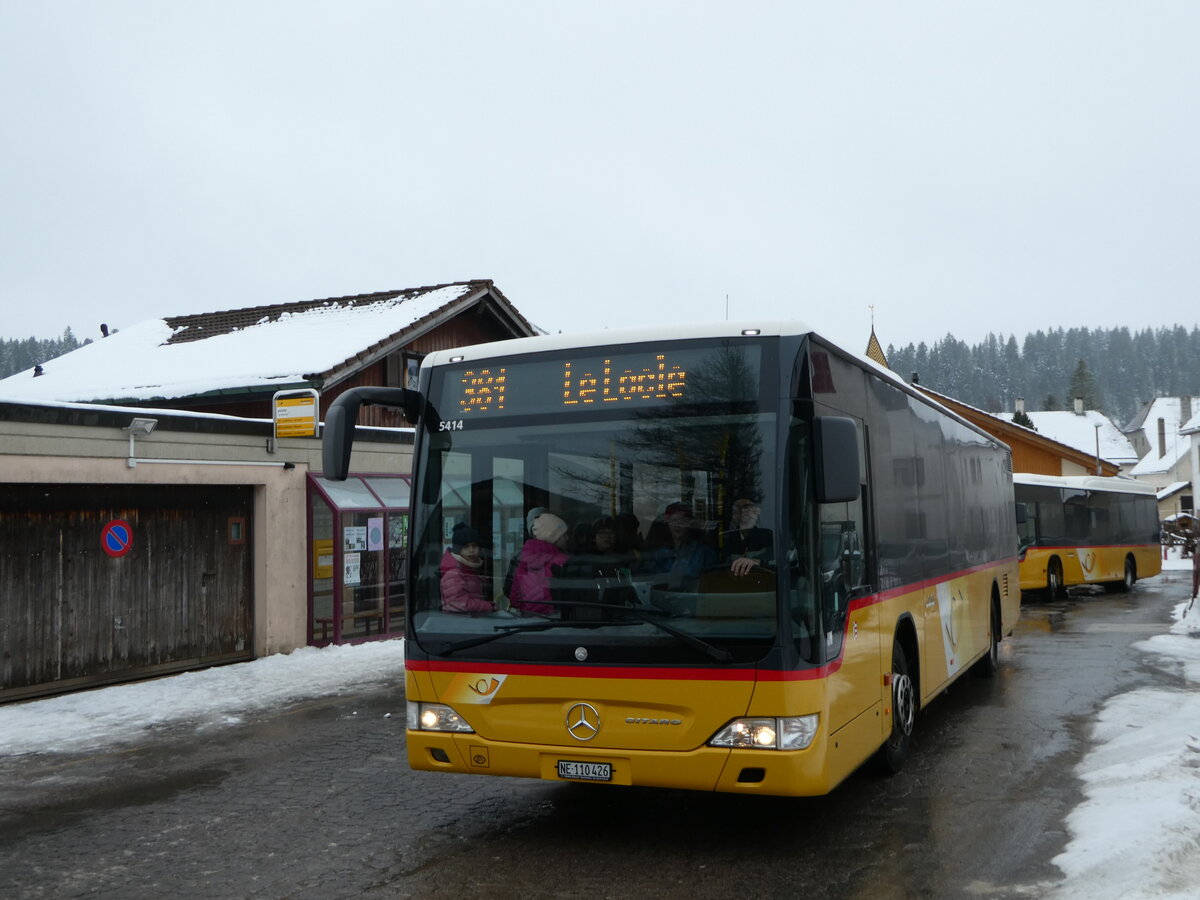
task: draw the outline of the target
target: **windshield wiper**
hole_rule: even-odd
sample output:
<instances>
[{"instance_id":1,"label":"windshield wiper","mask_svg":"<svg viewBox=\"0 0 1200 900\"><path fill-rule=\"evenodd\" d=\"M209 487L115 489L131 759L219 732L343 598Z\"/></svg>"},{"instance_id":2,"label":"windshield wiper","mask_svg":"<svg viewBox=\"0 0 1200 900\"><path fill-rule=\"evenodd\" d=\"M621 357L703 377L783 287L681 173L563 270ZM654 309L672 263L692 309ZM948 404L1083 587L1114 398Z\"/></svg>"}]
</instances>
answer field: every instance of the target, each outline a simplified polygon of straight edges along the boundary
<instances>
[{"instance_id":1,"label":"windshield wiper","mask_svg":"<svg viewBox=\"0 0 1200 900\"><path fill-rule=\"evenodd\" d=\"M590 606L622 610L639 621L651 624L685 644L699 650L717 662L724 663L732 661L732 655L728 649L714 645L689 633L671 626L636 609L612 604L583 604Z\"/></svg>"},{"instance_id":2,"label":"windshield wiper","mask_svg":"<svg viewBox=\"0 0 1200 900\"><path fill-rule=\"evenodd\" d=\"M732 654L725 648L714 645L682 630L669 625L635 608L619 604L571 601L552 601L554 606L584 607L590 609L607 609L621 612L636 621L650 624L684 644L698 650L716 662L725 663L732 661ZM494 633L464 640L451 644L441 650L440 654L447 654L483 644L516 633L547 630L556 627L579 628L597 628L605 625L628 624L617 621L554 620L554 621L498 626Z\"/></svg>"},{"instance_id":3,"label":"windshield wiper","mask_svg":"<svg viewBox=\"0 0 1200 900\"><path fill-rule=\"evenodd\" d=\"M546 630L559 627L594 628L606 623L599 622L582 622L555 620L556 621L539 622L497 626L493 633L462 640L445 646L438 653L444 655L483 644L518 633Z\"/></svg>"}]
</instances>

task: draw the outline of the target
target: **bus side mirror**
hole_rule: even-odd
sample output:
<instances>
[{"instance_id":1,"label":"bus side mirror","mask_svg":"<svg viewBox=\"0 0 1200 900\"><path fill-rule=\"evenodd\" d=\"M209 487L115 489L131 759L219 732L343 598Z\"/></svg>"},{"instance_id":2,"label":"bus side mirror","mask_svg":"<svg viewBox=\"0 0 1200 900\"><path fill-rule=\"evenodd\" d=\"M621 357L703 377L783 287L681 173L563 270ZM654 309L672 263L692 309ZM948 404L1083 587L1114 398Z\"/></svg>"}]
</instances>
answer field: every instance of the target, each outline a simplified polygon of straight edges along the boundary
<instances>
[{"instance_id":1,"label":"bus side mirror","mask_svg":"<svg viewBox=\"0 0 1200 900\"><path fill-rule=\"evenodd\" d=\"M348 475L351 452L359 409L364 405L377 405L398 408L411 423L416 423L419 415L421 396L419 392L402 388L372 387L368 386L350 389L338 396L327 410L322 438L322 451L323 473L329 480L344 481Z\"/></svg>"},{"instance_id":2,"label":"bus side mirror","mask_svg":"<svg viewBox=\"0 0 1200 900\"><path fill-rule=\"evenodd\" d=\"M1021 502L1015 503L1015 520L1017 525L1025 524L1027 520L1027 511L1026 504Z\"/></svg>"},{"instance_id":3,"label":"bus side mirror","mask_svg":"<svg viewBox=\"0 0 1200 900\"><path fill-rule=\"evenodd\" d=\"M860 486L859 451L855 421L849 417L817 416L813 418L814 450L814 468L816 479L816 501L822 503L850 502L858 499Z\"/></svg>"}]
</instances>

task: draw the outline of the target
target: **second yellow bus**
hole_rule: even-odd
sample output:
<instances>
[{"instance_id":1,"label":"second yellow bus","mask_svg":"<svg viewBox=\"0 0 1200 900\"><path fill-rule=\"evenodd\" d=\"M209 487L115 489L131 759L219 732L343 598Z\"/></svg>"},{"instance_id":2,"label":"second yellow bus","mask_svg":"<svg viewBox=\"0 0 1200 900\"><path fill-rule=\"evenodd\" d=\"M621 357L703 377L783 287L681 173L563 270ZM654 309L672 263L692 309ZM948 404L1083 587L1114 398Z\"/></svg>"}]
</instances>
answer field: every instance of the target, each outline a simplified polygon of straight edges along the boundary
<instances>
[{"instance_id":1,"label":"second yellow bus","mask_svg":"<svg viewBox=\"0 0 1200 900\"><path fill-rule=\"evenodd\" d=\"M1129 478L1085 476L1049 476L1019 473L1014 475L1014 491L1019 510L1023 508L1024 521L1017 525L1022 547L1020 559L1020 586L1022 591L1041 591L1052 597L1074 585L1099 584L1112 591L1130 591L1137 579L1161 573L1161 548L1155 488Z\"/></svg>"}]
</instances>

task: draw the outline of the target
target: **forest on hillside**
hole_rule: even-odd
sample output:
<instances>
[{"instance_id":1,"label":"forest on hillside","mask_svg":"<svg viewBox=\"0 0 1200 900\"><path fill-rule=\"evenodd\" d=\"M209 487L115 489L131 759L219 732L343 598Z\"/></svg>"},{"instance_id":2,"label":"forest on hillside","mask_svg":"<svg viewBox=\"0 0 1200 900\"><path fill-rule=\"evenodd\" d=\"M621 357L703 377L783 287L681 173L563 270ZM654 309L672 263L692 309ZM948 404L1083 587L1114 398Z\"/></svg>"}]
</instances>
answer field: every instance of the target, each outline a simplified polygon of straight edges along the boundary
<instances>
[{"instance_id":1,"label":"forest on hillside","mask_svg":"<svg viewBox=\"0 0 1200 900\"><path fill-rule=\"evenodd\" d=\"M1017 337L989 334L984 341L971 347L950 334L931 345L887 346L888 366L909 382L915 372L921 384L987 412L1013 412L1015 398L1024 397L1026 411L1071 409L1073 397L1084 397L1085 408L1100 410L1121 427L1127 424L1145 402L1159 396L1200 396L1200 328L1177 326L1132 332L1127 328L1096 329L1082 328L1039 330L1018 341Z\"/></svg>"},{"instance_id":2,"label":"forest on hillside","mask_svg":"<svg viewBox=\"0 0 1200 900\"><path fill-rule=\"evenodd\" d=\"M1014 336L989 334L981 343L971 346L949 334L930 345L923 342L898 348L889 344L885 353L890 367L907 381L917 374L921 384L988 412L1013 412L1015 398L1024 397L1027 411L1069 409L1075 396L1083 396L1086 408L1101 410L1122 427L1133 417L1143 403L1157 396L1200 395L1200 328L1177 326L1132 332L1125 327L1107 329L1061 328L1030 333L1021 342ZM0 378L23 371L92 342L78 340L69 327L57 339L0 339Z\"/></svg>"},{"instance_id":3,"label":"forest on hillside","mask_svg":"<svg viewBox=\"0 0 1200 900\"><path fill-rule=\"evenodd\" d=\"M32 337L21 339L0 339L0 378L27 370L70 352L86 344L91 343L91 339L80 342L68 326L59 338L43 339Z\"/></svg>"}]
</instances>

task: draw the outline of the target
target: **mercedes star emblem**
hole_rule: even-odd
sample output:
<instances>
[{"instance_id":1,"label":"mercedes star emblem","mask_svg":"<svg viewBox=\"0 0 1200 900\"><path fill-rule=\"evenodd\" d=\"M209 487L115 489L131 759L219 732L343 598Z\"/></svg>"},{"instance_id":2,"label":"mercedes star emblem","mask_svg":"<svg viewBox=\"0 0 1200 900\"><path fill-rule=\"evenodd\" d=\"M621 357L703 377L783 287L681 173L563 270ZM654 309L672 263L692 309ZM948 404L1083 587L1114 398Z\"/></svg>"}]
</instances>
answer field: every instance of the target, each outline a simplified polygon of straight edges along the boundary
<instances>
[{"instance_id":1,"label":"mercedes star emblem","mask_svg":"<svg viewBox=\"0 0 1200 900\"><path fill-rule=\"evenodd\" d=\"M586 703L576 703L568 710L566 718L566 726L569 733L579 741L588 741L595 737L600 727L600 717L597 710L592 706Z\"/></svg>"}]
</instances>

